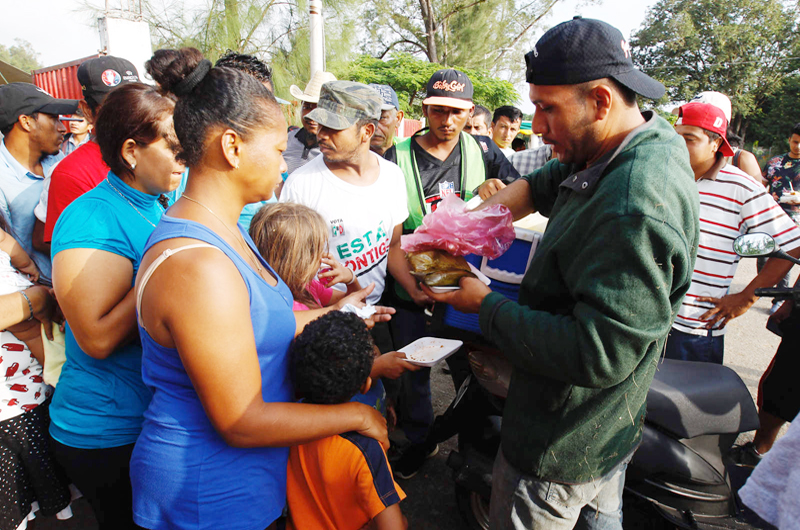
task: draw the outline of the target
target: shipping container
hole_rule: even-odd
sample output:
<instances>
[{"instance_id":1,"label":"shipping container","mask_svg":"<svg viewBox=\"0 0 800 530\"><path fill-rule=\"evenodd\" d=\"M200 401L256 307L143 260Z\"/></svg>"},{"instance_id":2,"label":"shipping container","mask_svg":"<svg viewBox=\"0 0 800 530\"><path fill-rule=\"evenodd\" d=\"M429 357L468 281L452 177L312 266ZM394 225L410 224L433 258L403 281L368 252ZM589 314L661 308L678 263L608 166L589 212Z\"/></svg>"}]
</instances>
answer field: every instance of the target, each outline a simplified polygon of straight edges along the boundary
<instances>
[{"instance_id":1,"label":"shipping container","mask_svg":"<svg viewBox=\"0 0 800 530\"><path fill-rule=\"evenodd\" d=\"M99 57L99 54L33 71L33 83L46 91L53 97L63 99L77 99L79 100L83 98L80 84L77 77L77 70L80 65L87 60Z\"/></svg>"}]
</instances>

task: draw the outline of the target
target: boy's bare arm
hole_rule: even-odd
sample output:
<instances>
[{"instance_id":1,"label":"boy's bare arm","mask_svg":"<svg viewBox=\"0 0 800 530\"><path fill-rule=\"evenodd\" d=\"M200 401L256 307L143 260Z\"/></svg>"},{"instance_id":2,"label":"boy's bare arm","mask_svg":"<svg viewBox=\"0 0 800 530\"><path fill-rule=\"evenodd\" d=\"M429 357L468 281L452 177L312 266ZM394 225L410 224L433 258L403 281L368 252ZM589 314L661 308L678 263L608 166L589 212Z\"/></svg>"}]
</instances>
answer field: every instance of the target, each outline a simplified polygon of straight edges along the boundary
<instances>
[{"instance_id":1,"label":"boy's bare arm","mask_svg":"<svg viewBox=\"0 0 800 530\"><path fill-rule=\"evenodd\" d=\"M361 530L406 530L408 527L408 523L406 518L402 513L398 504L393 504L381 512Z\"/></svg>"}]
</instances>

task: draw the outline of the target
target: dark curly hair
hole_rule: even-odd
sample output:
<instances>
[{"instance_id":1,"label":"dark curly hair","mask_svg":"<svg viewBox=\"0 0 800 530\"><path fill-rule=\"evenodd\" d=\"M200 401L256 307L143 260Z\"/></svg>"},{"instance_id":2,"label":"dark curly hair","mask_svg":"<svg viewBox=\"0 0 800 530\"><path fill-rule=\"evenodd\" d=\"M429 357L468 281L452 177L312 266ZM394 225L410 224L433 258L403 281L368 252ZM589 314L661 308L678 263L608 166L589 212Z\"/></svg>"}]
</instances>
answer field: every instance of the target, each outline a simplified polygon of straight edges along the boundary
<instances>
[{"instance_id":1,"label":"dark curly hair","mask_svg":"<svg viewBox=\"0 0 800 530\"><path fill-rule=\"evenodd\" d=\"M159 49L145 65L147 71L158 84L163 92L172 93L177 99L174 115L174 127L182 149L179 158L190 167L196 166L203 157L206 138L213 128L220 127L232 129L246 141L255 129L275 127L282 119L281 110L271 91L265 87L252 75L227 67L213 67L185 94L178 90L180 83L196 70L204 59L201 53L195 48L183 48L179 50Z\"/></svg>"},{"instance_id":2,"label":"dark curly hair","mask_svg":"<svg viewBox=\"0 0 800 530\"><path fill-rule=\"evenodd\" d=\"M272 71L266 63L252 55L238 53L227 49L225 54L218 59L215 64L216 67L228 67L236 69L252 75L262 83L267 83L271 90L273 86L272 81Z\"/></svg>"},{"instance_id":3,"label":"dark curly hair","mask_svg":"<svg viewBox=\"0 0 800 530\"><path fill-rule=\"evenodd\" d=\"M370 374L374 358L374 344L365 323L356 315L339 311L331 311L307 324L303 331L294 341L292 348L294 366L296 393L308 403L321 404L334 404L345 403L358 393Z\"/></svg>"}]
</instances>

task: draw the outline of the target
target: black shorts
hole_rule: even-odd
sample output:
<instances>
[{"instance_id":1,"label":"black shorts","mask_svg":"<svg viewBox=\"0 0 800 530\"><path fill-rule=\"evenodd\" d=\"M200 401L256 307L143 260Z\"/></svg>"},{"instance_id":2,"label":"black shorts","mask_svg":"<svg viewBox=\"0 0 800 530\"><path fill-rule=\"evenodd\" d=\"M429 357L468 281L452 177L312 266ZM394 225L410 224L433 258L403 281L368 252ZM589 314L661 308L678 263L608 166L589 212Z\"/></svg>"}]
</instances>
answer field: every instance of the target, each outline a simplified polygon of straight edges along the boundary
<instances>
[{"instance_id":1,"label":"black shorts","mask_svg":"<svg viewBox=\"0 0 800 530\"><path fill-rule=\"evenodd\" d=\"M800 411L800 310L795 309L785 321L781 322L780 327L783 332L783 338L771 363L762 377L759 385L758 402L760 409L788 422L793 421Z\"/></svg>"}]
</instances>

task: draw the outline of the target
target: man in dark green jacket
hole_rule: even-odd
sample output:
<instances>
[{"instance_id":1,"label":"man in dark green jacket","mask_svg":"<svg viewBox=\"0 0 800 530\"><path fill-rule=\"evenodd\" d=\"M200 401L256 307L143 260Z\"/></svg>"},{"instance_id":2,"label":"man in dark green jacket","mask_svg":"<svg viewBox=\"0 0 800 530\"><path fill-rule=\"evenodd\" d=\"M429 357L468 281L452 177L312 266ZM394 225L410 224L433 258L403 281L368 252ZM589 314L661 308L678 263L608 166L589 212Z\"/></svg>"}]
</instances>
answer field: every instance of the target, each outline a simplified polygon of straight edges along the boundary
<instances>
[{"instance_id":1,"label":"man in dark green jacket","mask_svg":"<svg viewBox=\"0 0 800 530\"><path fill-rule=\"evenodd\" d=\"M532 130L552 146L557 159L505 188L486 202L507 204L517 219L535 210L549 217L548 227L520 287L519 303L514 303L473 279L462 279L461 290L439 295L425 290L431 298L480 315L481 331L508 357L514 367L504 414L501 449L495 463L491 509L491 528L621 528L621 498L626 466L641 439L648 390L673 320L691 281L697 247L699 201L686 148L669 123L651 112L640 113L635 94L658 99L665 87L633 68L629 48L618 30L600 21L577 18L550 29L526 57L531 102L537 105Z\"/></svg>"}]
</instances>

